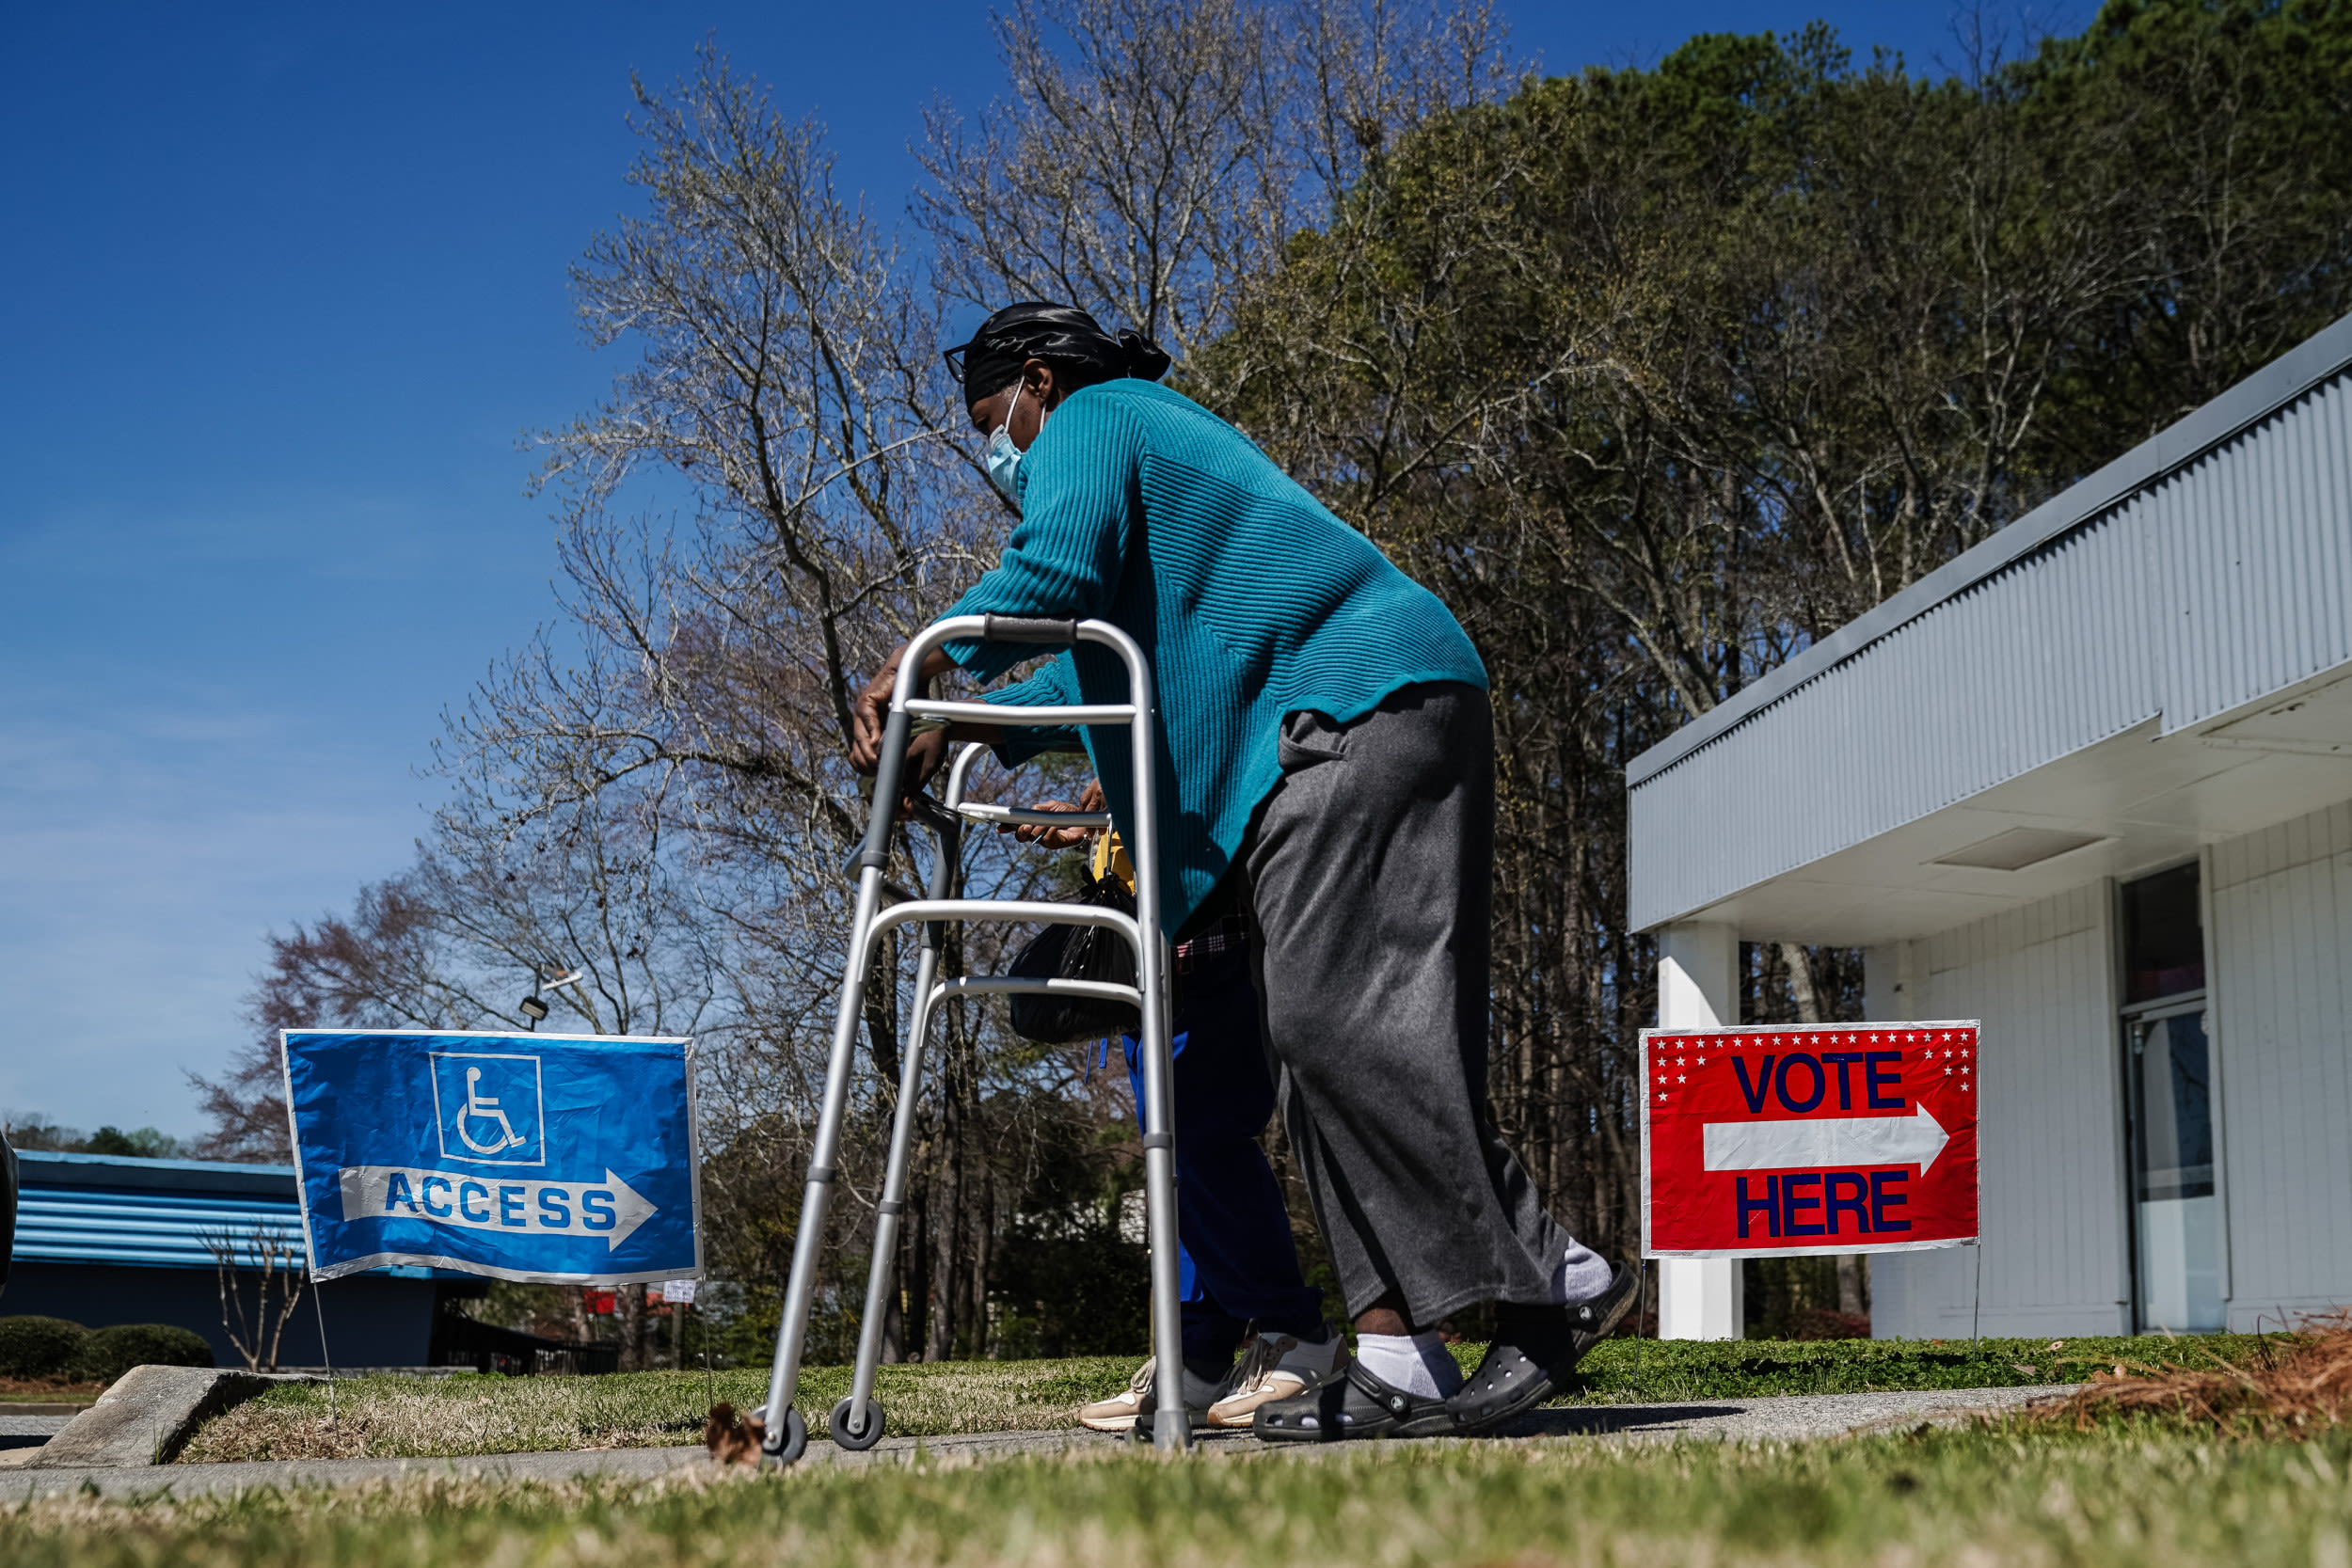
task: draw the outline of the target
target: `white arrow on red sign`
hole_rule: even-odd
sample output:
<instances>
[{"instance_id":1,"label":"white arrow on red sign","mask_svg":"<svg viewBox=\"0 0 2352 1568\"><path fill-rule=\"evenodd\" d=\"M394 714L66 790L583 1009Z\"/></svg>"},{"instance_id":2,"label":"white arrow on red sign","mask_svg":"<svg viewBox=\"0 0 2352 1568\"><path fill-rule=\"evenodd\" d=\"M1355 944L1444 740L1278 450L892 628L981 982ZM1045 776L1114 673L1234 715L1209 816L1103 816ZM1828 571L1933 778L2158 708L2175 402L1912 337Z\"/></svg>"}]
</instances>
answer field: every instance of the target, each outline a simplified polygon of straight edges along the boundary
<instances>
[{"instance_id":1,"label":"white arrow on red sign","mask_svg":"<svg viewBox=\"0 0 2352 1568\"><path fill-rule=\"evenodd\" d=\"M1948 1135L1923 1104L1913 1117L1839 1117L1707 1123L1704 1127L1704 1164L1708 1171L1749 1171L1915 1164L1924 1177L1948 1141Z\"/></svg>"}]
</instances>

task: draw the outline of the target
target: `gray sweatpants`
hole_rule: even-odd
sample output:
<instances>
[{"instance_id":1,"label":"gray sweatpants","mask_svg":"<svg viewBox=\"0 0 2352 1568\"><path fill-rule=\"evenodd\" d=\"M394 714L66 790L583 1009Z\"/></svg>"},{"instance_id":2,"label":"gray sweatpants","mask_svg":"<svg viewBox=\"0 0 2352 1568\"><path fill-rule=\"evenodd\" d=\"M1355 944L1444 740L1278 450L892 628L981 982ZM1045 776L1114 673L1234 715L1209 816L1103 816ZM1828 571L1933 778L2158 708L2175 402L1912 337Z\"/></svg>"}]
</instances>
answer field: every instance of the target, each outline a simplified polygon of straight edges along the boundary
<instances>
[{"instance_id":1,"label":"gray sweatpants","mask_svg":"<svg viewBox=\"0 0 2352 1568\"><path fill-rule=\"evenodd\" d=\"M1547 1213L1486 1114L1494 785L1491 715L1486 692L1462 683L1411 685L1345 725L1312 711L1287 715L1279 742L1282 779L1262 806L1241 853L1260 941L1255 944L1266 1044L1278 1066L1284 1119L1351 1316L1393 1291L1415 1327L1433 1327L1447 1314L1486 1300L1535 1306L1556 1300L1554 1282L1570 1238Z\"/></svg>"}]
</instances>

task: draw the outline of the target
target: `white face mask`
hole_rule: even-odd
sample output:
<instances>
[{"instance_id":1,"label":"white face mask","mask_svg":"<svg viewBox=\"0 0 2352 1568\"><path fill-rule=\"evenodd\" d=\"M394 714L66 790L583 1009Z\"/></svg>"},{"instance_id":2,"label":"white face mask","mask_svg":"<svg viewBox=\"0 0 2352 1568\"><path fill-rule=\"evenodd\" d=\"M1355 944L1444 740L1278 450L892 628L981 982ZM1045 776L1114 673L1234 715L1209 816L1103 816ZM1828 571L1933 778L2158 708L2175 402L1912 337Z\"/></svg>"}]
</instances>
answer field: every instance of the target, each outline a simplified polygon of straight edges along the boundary
<instances>
[{"instance_id":1,"label":"white face mask","mask_svg":"<svg viewBox=\"0 0 2352 1568\"><path fill-rule=\"evenodd\" d=\"M1005 420L992 432L985 451L984 459L988 476L993 483L1006 499L1019 506L1019 497L1016 485L1017 471L1025 454L1014 443L1009 435L1009 422L1024 388L1016 382L1014 398L1009 403Z\"/></svg>"}]
</instances>

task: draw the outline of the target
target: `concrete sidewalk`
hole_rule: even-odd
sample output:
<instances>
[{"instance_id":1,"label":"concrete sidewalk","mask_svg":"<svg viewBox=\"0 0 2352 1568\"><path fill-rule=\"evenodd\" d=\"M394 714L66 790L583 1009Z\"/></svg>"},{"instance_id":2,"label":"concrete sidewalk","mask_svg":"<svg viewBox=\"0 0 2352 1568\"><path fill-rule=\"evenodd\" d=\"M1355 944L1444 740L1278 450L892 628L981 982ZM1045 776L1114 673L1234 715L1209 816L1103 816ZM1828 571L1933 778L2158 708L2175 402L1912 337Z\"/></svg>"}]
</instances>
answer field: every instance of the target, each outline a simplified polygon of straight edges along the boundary
<instances>
[{"instance_id":1,"label":"concrete sidewalk","mask_svg":"<svg viewBox=\"0 0 2352 1568\"><path fill-rule=\"evenodd\" d=\"M0 1504L91 1489L107 1497L191 1497L259 1487L332 1486L415 1478L562 1481L577 1478L647 1479L683 1469L708 1469L710 1463L699 1446L421 1459L371 1459L176 1465L150 1467L0 1470ZM2071 1390L2069 1385L2018 1388L1805 1396L1656 1405L1593 1405L1540 1410L1518 1424L1505 1440L1578 1437L1652 1442L1687 1439L1797 1441L1905 1429L1923 1421L1947 1424ZM1125 1441L1074 1428L1044 1432L887 1438L868 1452L850 1453L813 1441L801 1467L904 1463L916 1455L980 1458L1124 1449ZM1200 1433L1203 1453L1234 1457L1360 1452L1366 1445L1263 1445L1245 1433Z\"/></svg>"},{"instance_id":2,"label":"concrete sidewalk","mask_svg":"<svg viewBox=\"0 0 2352 1568\"><path fill-rule=\"evenodd\" d=\"M23 1454L36 1449L59 1432L72 1419L72 1415L53 1413L28 1414L0 1406L0 1464L6 1464L10 1454Z\"/></svg>"}]
</instances>

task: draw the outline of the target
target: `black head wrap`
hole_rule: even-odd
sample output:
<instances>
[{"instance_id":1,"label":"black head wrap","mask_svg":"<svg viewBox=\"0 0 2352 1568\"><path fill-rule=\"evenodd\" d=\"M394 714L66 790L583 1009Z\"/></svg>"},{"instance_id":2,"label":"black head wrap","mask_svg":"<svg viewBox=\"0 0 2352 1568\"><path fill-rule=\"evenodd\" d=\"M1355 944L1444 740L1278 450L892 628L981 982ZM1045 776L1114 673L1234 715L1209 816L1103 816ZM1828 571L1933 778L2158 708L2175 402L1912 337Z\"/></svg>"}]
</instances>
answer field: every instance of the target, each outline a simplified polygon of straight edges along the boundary
<instances>
[{"instance_id":1,"label":"black head wrap","mask_svg":"<svg viewBox=\"0 0 2352 1568\"><path fill-rule=\"evenodd\" d=\"M1089 313L1071 306L1041 302L1012 304L992 315L967 343L944 351L951 371L962 384L967 402L986 397L1015 381L1026 361L1034 358L1073 372L1073 387L1129 377L1157 381L1170 369L1171 358L1146 336L1130 329L1108 335Z\"/></svg>"}]
</instances>

